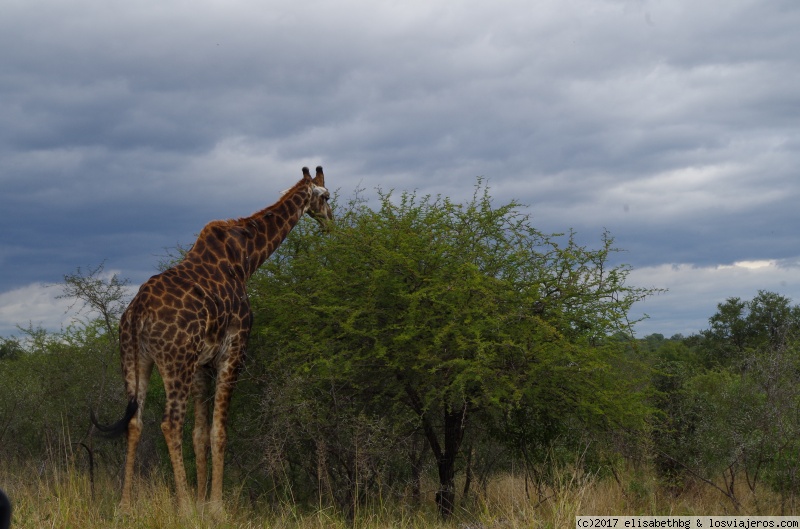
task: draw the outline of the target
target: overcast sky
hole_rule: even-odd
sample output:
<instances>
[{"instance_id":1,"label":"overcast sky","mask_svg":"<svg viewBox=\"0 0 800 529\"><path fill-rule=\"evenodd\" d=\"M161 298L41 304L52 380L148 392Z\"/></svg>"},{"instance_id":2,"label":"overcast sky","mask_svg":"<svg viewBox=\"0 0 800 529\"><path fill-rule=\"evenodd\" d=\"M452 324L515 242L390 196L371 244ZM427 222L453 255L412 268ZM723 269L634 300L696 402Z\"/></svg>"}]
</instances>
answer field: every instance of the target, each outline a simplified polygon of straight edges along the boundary
<instances>
[{"instance_id":1,"label":"overcast sky","mask_svg":"<svg viewBox=\"0 0 800 529\"><path fill-rule=\"evenodd\" d=\"M137 285L156 272L159 259L178 244L188 245L208 220L245 216L276 201L280 191L299 180L301 166L324 165L328 185L347 198L358 187L442 193L459 200L470 196L477 176L485 177L498 204L515 198L526 205L536 226L546 232L576 230L584 243L597 246L606 228L625 252L615 258L634 267L629 284L670 290L636 306L633 315L649 314L636 333L692 334L705 328L718 303L735 295L750 300L760 289L778 292L800 304L800 2L793 0L711 0L329 1L4 0L0 12L0 337L29 324L57 330L70 316L55 284L67 273L100 265Z\"/></svg>"}]
</instances>

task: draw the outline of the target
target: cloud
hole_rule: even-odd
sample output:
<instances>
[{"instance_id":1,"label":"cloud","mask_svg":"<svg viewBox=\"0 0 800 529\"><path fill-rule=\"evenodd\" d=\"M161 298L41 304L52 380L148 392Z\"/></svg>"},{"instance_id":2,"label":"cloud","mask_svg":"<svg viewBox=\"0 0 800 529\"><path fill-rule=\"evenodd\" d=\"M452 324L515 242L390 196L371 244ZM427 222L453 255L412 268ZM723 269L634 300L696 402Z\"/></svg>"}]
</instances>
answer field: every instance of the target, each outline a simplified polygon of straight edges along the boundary
<instances>
[{"instance_id":1,"label":"cloud","mask_svg":"<svg viewBox=\"0 0 800 529\"><path fill-rule=\"evenodd\" d=\"M70 307L74 302L64 299L56 299L60 293L58 289L41 283L34 283L9 291L0 293L0 336L8 336L17 333L17 326L49 329L54 330L62 329L75 320L74 316L69 315Z\"/></svg>"},{"instance_id":2,"label":"cloud","mask_svg":"<svg viewBox=\"0 0 800 529\"><path fill-rule=\"evenodd\" d=\"M800 304L800 256L789 259L745 261L716 266L697 266L685 264L668 264L634 269L629 276L628 284L649 288L668 288L667 292L657 295L635 305L632 316L637 317L647 314L651 317L637 326L637 335L644 336L655 332L670 336L679 332L687 336L708 329L708 319L716 313L717 305L734 296L746 300L756 296L760 290L775 292L787 297L795 304Z\"/></svg>"},{"instance_id":3,"label":"cloud","mask_svg":"<svg viewBox=\"0 0 800 529\"><path fill-rule=\"evenodd\" d=\"M100 314L89 306L85 301L74 298L66 298L61 283L46 284L41 282L35 282L4 292L0 294L0 336L19 335L18 328L41 328L51 331L65 330L70 324L85 322L98 318ZM121 276L119 271L105 269L97 279L108 280L113 276ZM139 286L127 285L123 289L128 299L132 299Z\"/></svg>"}]
</instances>

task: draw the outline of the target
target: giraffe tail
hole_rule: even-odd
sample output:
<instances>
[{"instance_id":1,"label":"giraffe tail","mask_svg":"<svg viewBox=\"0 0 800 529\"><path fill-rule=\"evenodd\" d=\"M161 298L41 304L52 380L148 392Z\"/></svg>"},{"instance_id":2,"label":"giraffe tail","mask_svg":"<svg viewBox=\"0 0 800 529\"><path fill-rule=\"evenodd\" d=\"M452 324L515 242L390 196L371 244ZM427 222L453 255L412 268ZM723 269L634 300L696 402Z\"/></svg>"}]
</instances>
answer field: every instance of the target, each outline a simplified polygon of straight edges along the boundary
<instances>
[{"instance_id":1,"label":"giraffe tail","mask_svg":"<svg viewBox=\"0 0 800 529\"><path fill-rule=\"evenodd\" d=\"M138 401L134 398L129 400L124 416L118 421L110 425L101 425L98 421L95 415L94 410L90 410L90 419L93 425L106 437L112 438L121 436L122 434L127 433L129 423L138 410Z\"/></svg>"}]
</instances>

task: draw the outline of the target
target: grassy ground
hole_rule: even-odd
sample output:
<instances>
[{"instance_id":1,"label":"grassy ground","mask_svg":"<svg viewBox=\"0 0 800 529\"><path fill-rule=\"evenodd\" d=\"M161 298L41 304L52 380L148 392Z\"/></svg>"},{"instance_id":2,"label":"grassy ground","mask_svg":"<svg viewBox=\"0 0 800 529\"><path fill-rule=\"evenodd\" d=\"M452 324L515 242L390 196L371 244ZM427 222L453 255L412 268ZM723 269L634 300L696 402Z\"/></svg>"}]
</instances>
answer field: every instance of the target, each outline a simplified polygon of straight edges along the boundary
<instances>
[{"instance_id":1,"label":"grassy ground","mask_svg":"<svg viewBox=\"0 0 800 529\"><path fill-rule=\"evenodd\" d=\"M537 488L529 485L530 494L526 494L524 480L510 475L503 476L491 482L484 493L477 494L467 507L461 508L450 523L440 523L432 507L432 499L419 509L381 503L360 509L354 524L349 524L331 509L304 511L291 505L273 506L246 501L236 490L226 489L226 515L224 519L215 519L200 513L179 515L175 512L170 485L166 480L149 481L139 480L134 487L134 514L123 515L116 511L120 484L109 478L98 479L93 499L89 480L84 472L53 470L42 473L33 468L25 471L1 471L0 482L14 502L13 528L145 529L228 528L344 529L411 528L445 528L473 529L574 528L576 515L678 515L797 514L792 512L781 512L777 498L768 494L758 497L741 490L739 497L741 504L738 513L728 498L707 485L698 485L695 490L677 497L671 495L644 474L631 471L620 477L620 481L564 472L557 486Z\"/></svg>"}]
</instances>

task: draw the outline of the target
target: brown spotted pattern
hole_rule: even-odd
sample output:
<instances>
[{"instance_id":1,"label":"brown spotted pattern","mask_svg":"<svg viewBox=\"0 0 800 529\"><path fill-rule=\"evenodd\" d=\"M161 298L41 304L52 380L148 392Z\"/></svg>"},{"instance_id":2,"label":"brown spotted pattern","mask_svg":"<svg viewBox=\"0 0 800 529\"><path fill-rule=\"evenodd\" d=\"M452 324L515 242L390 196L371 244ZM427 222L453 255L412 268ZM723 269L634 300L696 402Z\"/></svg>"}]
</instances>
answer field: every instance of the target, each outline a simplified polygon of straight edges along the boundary
<instances>
[{"instance_id":1,"label":"brown spotted pattern","mask_svg":"<svg viewBox=\"0 0 800 529\"><path fill-rule=\"evenodd\" d=\"M188 487L182 455L182 431L189 398L193 398L195 419L193 436L198 482L197 498L199 505L205 501L208 478L208 452L212 461L210 507L215 510L222 509L222 480L228 411L232 392L241 367L252 322L252 315L246 292L246 281L282 242L306 212L323 225L333 220L322 168L318 167L313 180L307 168L303 168L303 179L284 194L278 202L246 218L211 222L203 228L192 248L179 264L151 278L143 284L121 318L120 335L122 369L128 398L138 400L138 409L128 425L128 444L121 506L129 509L135 456L142 429L142 413L148 382L155 365L164 381L166 404L161 425L174 471L178 505L185 510L190 506Z\"/></svg>"}]
</instances>

